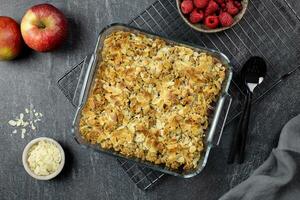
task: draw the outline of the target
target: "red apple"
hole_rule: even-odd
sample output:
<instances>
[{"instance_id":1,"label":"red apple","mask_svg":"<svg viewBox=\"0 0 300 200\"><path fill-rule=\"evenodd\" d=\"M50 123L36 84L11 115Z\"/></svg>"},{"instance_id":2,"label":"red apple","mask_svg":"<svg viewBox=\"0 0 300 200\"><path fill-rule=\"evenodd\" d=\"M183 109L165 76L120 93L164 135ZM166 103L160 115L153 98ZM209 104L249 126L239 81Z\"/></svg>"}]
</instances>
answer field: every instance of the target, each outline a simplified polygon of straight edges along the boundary
<instances>
[{"instance_id":1,"label":"red apple","mask_svg":"<svg viewBox=\"0 0 300 200\"><path fill-rule=\"evenodd\" d=\"M24 40L27 45L31 48L39 52L45 52L50 51L58 47L66 40L68 27L67 24L67 20L63 13L55 7L49 4L40 4L32 7L27 11L22 19L21 24L21 32Z\"/></svg>"},{"instance_id":2,"label":"red apple","mask_svg":"<svg viewBox=\"0 0 300 200\"><path fill-rule=\"evenodd\" d=\"M1 16L0 17L0 60L9 60L13 59L19 55L21 51L22 47L22 38L19 26L17 22L13 19L9 17Z\"/></svg>"}]
</instances>

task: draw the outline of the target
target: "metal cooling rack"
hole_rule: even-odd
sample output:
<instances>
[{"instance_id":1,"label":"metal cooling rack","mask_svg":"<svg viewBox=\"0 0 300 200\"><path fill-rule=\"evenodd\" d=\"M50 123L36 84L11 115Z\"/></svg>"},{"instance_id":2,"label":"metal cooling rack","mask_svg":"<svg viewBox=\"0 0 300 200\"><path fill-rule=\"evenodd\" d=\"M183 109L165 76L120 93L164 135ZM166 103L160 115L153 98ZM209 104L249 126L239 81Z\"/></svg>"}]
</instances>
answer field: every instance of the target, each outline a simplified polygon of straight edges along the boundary
<instances>
[{"instance_id":1,"label":"metal cooling rack","mask_svg":"<svg viewBox=\"0 0 300 200\"><path fill-rule=\"evenodd\" d=\"M160 172L152 170L146 167L127 160L121 159L117 159L121 166L125 171L133 182L140 188L145 190L149 188L154 184L161 178L165 175L164 174Z\"/></svg>"},{"instance_id":2,"label":"metal cooling rack","mask_svg":"<svg viewBox=\"0 0 300 200\"><path fill-rule=\"evenodd\" d=\"M80 75L85 61L85 59L84 59L70 70L65 73L58 81L58 86L59 88L63 93L69 101L74 107L77 107L76 103L74 102L74 98L75 92L77 88Z\"/></svg>"},{"instance_id":3,"label":"metal cooling rack","mask_svg":"<svg viewBox=\"0 0 300 200\"><path fill-rule=\"evenodd\" d=\"M287 0L249 0L249 7L243 19L234 27L226 31L215 34L203 34L195 31L185 24L178 13L176 6L175 0L158 0L130 22L130 25L168 37L186 41L210 48L216 49L226 54L232 62L235 74L233 83L230 88L230 93L234 97L227 123L239 115L241 105L240 99L244 97L243 89L239 88L239 79L237 73L248 58L253 55L257 55L263 57L266 61L268 65L268 75L264 82L257 90L254 97L256 102L263 98L273 88L278 84L281 78L285 78L287 73L297 69L300 63L297 57L299 54L299 47L297 46L300 42L300 19ZM164 174L160 173L126 160L118 159L119 163L135 184L140 188L146 190L159 180ZM70 102L75 106L74 99L74 95L82 68L84 61L82 61L63 76L58 82L59 87Z\"/></svg>"}]
</instances>

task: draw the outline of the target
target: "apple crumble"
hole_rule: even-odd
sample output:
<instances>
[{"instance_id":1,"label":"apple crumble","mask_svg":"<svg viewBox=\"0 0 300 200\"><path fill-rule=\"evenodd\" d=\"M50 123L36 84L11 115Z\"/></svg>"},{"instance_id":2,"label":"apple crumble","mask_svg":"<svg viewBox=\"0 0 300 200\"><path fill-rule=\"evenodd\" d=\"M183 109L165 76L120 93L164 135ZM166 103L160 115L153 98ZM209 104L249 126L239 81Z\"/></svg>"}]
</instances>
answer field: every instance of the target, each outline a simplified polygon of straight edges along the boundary
<instances>
[{"instance_id":1,"label":"apple crumble","mask_svg":"<svg viewBox=\"0 0 300 200\"><path fill-rule=\"evenodd\" d=\"M101 54L102 60L95 74L95 79L80 118L80 132L83 138L93 144L98 144L105 149L111 149L129 157L135 157L158 164L162 164L172 169L177 169L181 166L185 170L196 168L204 147L204 133L208 126L208 116L213 104L218 98L225 75L225 66L217 59L205 53L200 53L186 47L168 44L163 39L153 39L141 34L135 34L123 31L118 31L106 37Z\"/></svg>"}]
</instances>

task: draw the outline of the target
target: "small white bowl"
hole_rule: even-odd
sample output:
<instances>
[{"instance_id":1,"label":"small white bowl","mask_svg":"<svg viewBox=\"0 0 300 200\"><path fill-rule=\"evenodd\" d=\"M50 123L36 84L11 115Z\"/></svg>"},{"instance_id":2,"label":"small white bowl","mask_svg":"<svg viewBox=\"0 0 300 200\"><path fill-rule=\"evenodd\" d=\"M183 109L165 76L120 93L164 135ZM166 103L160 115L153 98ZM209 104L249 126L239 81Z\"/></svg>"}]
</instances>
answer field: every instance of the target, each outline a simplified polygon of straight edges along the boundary
<instances>
[{"instance_id":1,"label":"small white bowl","mask_svg":"<svg viewBox=\"0 0 300 200\"><path fill-rule=\"evenodd\" d=\"M22 156L22 159L23 165L27 173L34 178L40 180L48 180L52 179L58 175L62 170L65 163L65 154L63 149L60 144L56 141L50 138L46 137L39 137L41 138L37 138L29 142L24 149ZM60 152L61 156L61 161L59 166L57 170L51 174L50 174L46 176L41 176L37 175L33 172L31 170L29 167L27 160L28 156L28 152L32 146L39 142L40 141L47 141L52 143L56 145L58 148Z\"/></svg>"}]
</instances>

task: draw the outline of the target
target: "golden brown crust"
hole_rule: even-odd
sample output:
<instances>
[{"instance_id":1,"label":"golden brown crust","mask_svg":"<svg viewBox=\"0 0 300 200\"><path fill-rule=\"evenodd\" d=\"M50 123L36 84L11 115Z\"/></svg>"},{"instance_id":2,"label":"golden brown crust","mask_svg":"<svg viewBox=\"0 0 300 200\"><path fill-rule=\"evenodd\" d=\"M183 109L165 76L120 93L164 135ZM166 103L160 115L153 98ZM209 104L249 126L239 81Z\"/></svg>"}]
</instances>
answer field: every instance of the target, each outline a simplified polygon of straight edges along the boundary
<instances>
[{"instance_id":1,"label":"golden brown crust","mask_svg":"<svg viewBox=\"0 0 300 200\"><path fill-rule=\"evenodd\" d=\"M96 73L96 79L81 116L80 123L80 132L83 138L94 144L100 144L102 148L111 148L127 156L136 157L158 164L165 164L168 168L177 169L181 166L186 170L196 168L203 148L203 134L208 125L208 113L212 103L215 102L220 92L225 75L225 67L215 58L204 53L198 53L189 48L179 46L169 45L163 40L149 38L144 35L137 35L127 32L119 31L108 36L105 40L102 55L102 61Z\"/></svg>"}]
</instances>

